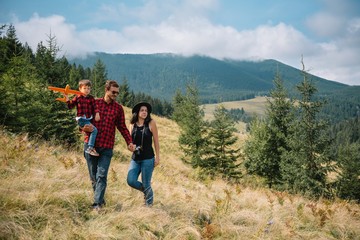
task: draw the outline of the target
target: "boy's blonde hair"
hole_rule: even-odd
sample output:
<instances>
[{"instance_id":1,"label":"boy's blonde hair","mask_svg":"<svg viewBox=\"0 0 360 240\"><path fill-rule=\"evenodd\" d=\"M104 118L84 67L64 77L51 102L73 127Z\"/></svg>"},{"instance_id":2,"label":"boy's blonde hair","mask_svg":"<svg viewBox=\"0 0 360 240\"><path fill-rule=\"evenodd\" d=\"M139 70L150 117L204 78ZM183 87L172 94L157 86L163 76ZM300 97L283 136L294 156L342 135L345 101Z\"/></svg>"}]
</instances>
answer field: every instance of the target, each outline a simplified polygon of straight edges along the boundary
<instances>
[{"instance_id":1,"label":"boy's blonde hair","mask_svg":"<svg viewBox=\"0 0 360 240\"><path fill-rule=\"evenodd\" d=\"M87 79L82 79L84 80L80 80L79 83L79 88L81 88L83 86L87 86L91 87L91 81Z\"/></svg>"}]
</instances>

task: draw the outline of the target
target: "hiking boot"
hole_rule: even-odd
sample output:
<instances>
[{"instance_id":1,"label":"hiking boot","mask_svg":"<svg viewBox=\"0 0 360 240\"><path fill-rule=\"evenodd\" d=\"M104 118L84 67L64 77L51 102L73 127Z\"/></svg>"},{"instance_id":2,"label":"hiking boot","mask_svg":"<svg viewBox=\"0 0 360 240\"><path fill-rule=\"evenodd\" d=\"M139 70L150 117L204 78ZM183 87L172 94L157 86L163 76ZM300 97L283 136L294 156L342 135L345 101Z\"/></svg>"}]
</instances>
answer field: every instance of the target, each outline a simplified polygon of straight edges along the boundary
<instances>
[{"instance_id":1,"label":"hiking boot","mask_svg":"<svg viewBox=\"0 0 360 240\"><path fill-rule=\"evenodd\" d=\"M96 148L93 148L89 147L85 152L93 156L99 156L99 152L98 154L97 151L94 149Z\"/></svg>"}]
</instances>

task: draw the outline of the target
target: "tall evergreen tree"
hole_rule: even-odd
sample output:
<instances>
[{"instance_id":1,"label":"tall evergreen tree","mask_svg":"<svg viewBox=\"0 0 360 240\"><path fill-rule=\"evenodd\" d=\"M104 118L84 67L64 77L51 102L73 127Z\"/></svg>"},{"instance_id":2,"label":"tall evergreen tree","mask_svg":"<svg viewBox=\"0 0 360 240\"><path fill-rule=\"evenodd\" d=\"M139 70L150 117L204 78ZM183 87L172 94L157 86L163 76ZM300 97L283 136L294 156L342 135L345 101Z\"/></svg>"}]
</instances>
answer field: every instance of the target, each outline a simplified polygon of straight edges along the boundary
<instances>
[{"instance_id":1,"label":"tall evergreen tree","mask_svg":"<svg viewBox=\"0 0 360 240\"><path fill-rule=\"evenodd\" d=\"M12 66L14 62L19 62L21 57L22 52L22 48L21 44L17 38L15 29L11 24L7 29L6 27L8 26L4 25L1 28L0 51L1 56L0 59L0 92L1 96L0 101L0 123L5 124L10 123L13 118L14 111L10 100L14 98L17 99L17 96L13 96L12 95L10 99L6 97L13 91L11 89L16 88L11 85L11 81L15 76L13 75L18 75L17 71L12 70ZM15 56L19 60L12 60ZM3 36L3 32L6 32L5 36Z\"/></svg>"},{"instance_id":2,"label":"tall evergreen tree","mask_svg":"<svg viewBox=\"0 0 360 240\"><path fill-rule=\"evenodd\" d=\"M205 145L205 141L203 137L205 130L205 123L203 119L204 114L203 110L200 106L198 90L194 82L186 85L186 92L184 95L179 91L176 92L173 102L174 107L174 111L172 116L174 120L178 123L181 129L181 133L179 139L179 144L185 155L184 161L189 163L195 168L201 166L201 162L204 149Z\"/></svg>"},{"instance_id":3,"label":"tall evergreen tree","mask_svg":"<svg viewBox=\"0 0 360 240\"><path fill-rule=\"evenodd\" d=\"M249 173L254 173L265 178L267 183L270 188L275 184L279 185L282 181L280 166L281 166L281 156L283 152L289 150L286 139L289 137L289 127L294 118L292 113L293 103L288 99L288 95L278 71L274 80L274 88L270 93L271 99L268 99L266 111L266 121L261 121L258 119L251 125L253 129L250 130L251 136L250 140L246 143L245 152L246 157L245 166Z\"/></svg>"},{"instance_id":4,"label":"tall evergreen tree","mask_svg":"<svg viewBox=\"0 0 360 240\"><path fill-rule=\"evenodd\" d=\"M8 26L6 29L7 25L2 25L0 29L1 30L0 39L0 75L2 74L11 68L11 62L13 57L18 57L22 55L30 53L31 55L32 53L33 52L28 52L18 39L16 35L16 31L14 26L12 25ZM3 32L6 32L5 36L3 36Z\"/></svg>"},{"instance_id":5,"label":"tall evergreen tree","mask_svg":"<svg viewBox=\"0 0 360 240\"><path fill-rule=\"evenodd\" d=\"M119 83L119 94L118 99L121 104L128 107L131 107L132 97L130 90L130 88L128 84L128 82L126 78L125 77L120 85Z\"/></svg>"},{"instance_id":6,"label":"tall evergreen tree","mask_svg":"<svg viewBox=\"0 0 360 240\"><path fill-rule=\"evenodd\" d=\"M352 143L346 142L341 145L339 149L338 160L340 169L339 174L337 185L337 192L338 196L344 199L355 200L360 204L360 177L359 179L360 173L360 143Z\"/></svg>"},{"instance_id":7,"label":"tall evergreen tree","mask_svg":"<svg viewBox=\"0 0 360 240\"><path fill-rule=\"evenodd\" d=\"M104 92L105 85L107 78L107 73L105 64L99 59L98 59L96 63L94 65L91 72L91 79L90 77L92 84L92 95L95 97L99 97L103 96Z\"/></svg>"},{"instance_id":8,"label":"tall evergreen tree","mask_svg":"<svg viewBox=\"0 0 360 240\"><path fill-rule=\"evenodd\" d=\"M25 105L29 105L29 100L31 99L30 90L27 86L30 81L35 79L33 78L31 69L32 69L31 63L22 55L18 56L12 57L9 63L10 67L2 76L2 86L4 90L3 100L2 104L6 105L6 113L3 117L2 122L10 128L14 132L20 132L26 130L22 128L27 126L24 124L27 119L27 116L22 114L21 113Z\"/></svg>"},{"instance_id":9,"label":"tall evergreen tree","mask_svg":"<svg viewBox=\"0 0 360 240\"><path fill-rule=\"evenodd\" d=\"M207 146L205 151L205 156L200 165L204 171L212 176L220 175L224 179L232 181L238 181L241 177L241 172L239 168L240 165L239 160L239 149L234 146L238 138L234 134L236 130L234 123L229 114L224 107L225 106L220 105L215 109L214 114L215 119L210 123L210 127L208 133L206 137L209 144Z\"/></svg>"},{"instance_id":10,"label":"tall evergreen tree","mask_svg":"<svg viewBox=\"0 0 360 240\"><path fill-rule=\"evenodd\" d=\"M78 82L82 79L83 79L81 74L79 70L76 66L76 64L72 64L70 70L69 74L69 78L67 84L69 84L69 87L70 85L72 89L77 89L78 87Z\"/></svg>"},{"instance_id":11,"label":"tall evergreen tree","mask_svg":"<svg viewBox=\"0 0 360 240\"><path fill-rule=\"evenodd\" d=\"M42 112L43 118L46 119L46 123L41 130L42 137L46 139L57 139L69 145L73 145L77 143L79 138L77 134L78 130L74 117L74 112L68 110L65 104L54 100L58 95L60 93L53 93L47 90L42 96L43 104L47 105L50 109L48 112ZM49 85L61 87L65 87L69 80L70 65L65 57L58 58L58 56L60 49L57 45L55 36L50 35L47 42L48 46L44 46L42 42L38 44L38 47L35 56L35 64L36 70L42 85L46 88Z\"/></svg>"},{"instance_id":12,"label":"tall evergreen tree","mask_svg":"<svg viewBox=\"0 0 360 240\"><path fill-rule=\"evenodd\" d=\"M269 151L268 146L268 142L270 138L270 135L268 130L266 121L257 117L251 121L249 125L249 132L250 130L249 137L245 143L244 152L245 157L244 164L246 169L249 174L255 174L266 178L270 174L270 170L268 168L269 164L265 165L268 161L268 155Z\"/></svg>"},{"instance_id":13,"label":"tall evergreen tree","mask_svg":"<svg viewBox=\"0 0 360 240\"><path fill-rule=\"evenodd\" d=\"M326 122L317 118L321 108L324 103L317 101L313 101L314 95L317 89L309 78L309 75L303 66L302 75L303 73L303 81L297 87L300 94L301 98L298 102L299 115L297 120L293 122L291 128L293 132L288 139L290 150L283 154L282 167L283 177L290 190L317 197L328 195L326 178L328 173L332 168L331 163L332 158L330 153L331 141L327 134L328 126Z\"/></svg>"}]
</instances>

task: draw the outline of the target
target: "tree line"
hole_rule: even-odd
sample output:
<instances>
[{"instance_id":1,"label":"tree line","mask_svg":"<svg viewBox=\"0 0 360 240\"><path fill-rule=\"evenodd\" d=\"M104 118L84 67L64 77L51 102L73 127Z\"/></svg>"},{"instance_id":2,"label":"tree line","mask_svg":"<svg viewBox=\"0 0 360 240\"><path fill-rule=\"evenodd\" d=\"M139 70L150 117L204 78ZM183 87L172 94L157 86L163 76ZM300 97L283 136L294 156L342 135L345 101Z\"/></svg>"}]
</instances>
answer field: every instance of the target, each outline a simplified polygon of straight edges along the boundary
<instances>
[{"instance_id":1,"label":"tree line","mask_svg":"<svg viewBox=\"0 0 360 240\"><path fill-rule=\"evenodd\" d=\"M331 126L321 114L325 102L316 96L317 89L309 77L308 73L303 69L303 80L297 85L298 99L289 96L279 74L275 76L273 89L268 102L266 118L250 120L243 110L227 110L222 106L217 107L214 113L215 118L212 122L205 121L198 89L194 82L187 85L185 93L179 90L175 94L171 103L154 98L143 93L134 93L129 87L126 77L121 82L119 100L124 106L132 106L139 101L149 101L154 107L153 112L158 115L170 117L176 121L182 130L178 141L184 153L183 160L199 171L199 177L219 177L237 184L245 174L261 176L269 187L315 197L337 197L360 200L360 144L359 115L344 122ZM79 144L80 133L74 119L74 113L68 110L64 104L53 100L57 96L46 88L50 85L63 87L67 84L76 89L79 79L90 79L93 85L92 94L96 97L102 97L107 76L106 67L99 59L92 68L85 68L80 65L70 64L64 56L59 56L61 49L57 46L56 38L50 34L47 43L40 42L35 52L26 44L22 44L17 38L14 26L4 26L0 27L0 117L0 124L7 130L14 133L25 132L31 137L35 137L72 146ZM235 147L236 139L234 123L237 119L249 121L250 136L242 150ZM331 180L328 176L335 176Z\"/></svg>"},{"instance_id":2,"label":"tree line","mask_svg":"<svg viewBox=\"0 0 360 240\"><path fill-rule=\"evenodd\" d=\"M242 149L237 148L235 144L236 140L234 124L234 120L229 112L220 105L214 112L215 120L208 122L203 119L204 112L200 106L197 87L193 84L189 84L185 95L178 91L174 98L174 111L173 118L181 128L179 143L184 153L183 160L199 171L199 176L221 177L231 182L240 182L244 174L258 176L263 179L269 188L295 193L314 198L331 198L338 197L360 201L360 138L359 117L349 120L350 124L330 125L328 120L321 117L321 110L327 102L316 97L317 90L303 64L302 76L303 80L296 86L300 97L296 99L289 96L279 73L274 78L274 88L270 93L264 118L256 118L251 121L249 137ZM333 129L338 127L338 131Z\"/></svg>"},{"instance_id":3,"label":"tree line","mask_svg":"<svg viewBox=\"0 0 360 240\"><path fill-rule=\"evenodd\" d=\"M74 112L68 110L65 104L54 100L59 94L47 90L47 86L65 87L68 83L72 89L78 89L78 80L85 79L90 79L92 83L92 90L91 94L95 97L102 97L104 93L104 86L107 79L107 74L106 67L99 59L92 68L85 68L80 65L70 64L66 57L60 55L61 50L57 44L56 37L50 34L47 41L38 43L35 53L27 44L23 44L17 39L15 27L11 26L2 25L0 29L0 93L2 97L0 99L0 124L10 131L16 133L23 132L27 132L29 136L64 143L69 146L73 146L79 143L80 132L75 123L74 118ZM170 116L172 112L172 107L171 103L157 99L139 92L135 93L128 88L127 80L125 78L120 84L121 93L118 100L125 106L132 107L136 102L146 100L154 105L153 112L161 116Z\"/></svg>"}]
</instances>

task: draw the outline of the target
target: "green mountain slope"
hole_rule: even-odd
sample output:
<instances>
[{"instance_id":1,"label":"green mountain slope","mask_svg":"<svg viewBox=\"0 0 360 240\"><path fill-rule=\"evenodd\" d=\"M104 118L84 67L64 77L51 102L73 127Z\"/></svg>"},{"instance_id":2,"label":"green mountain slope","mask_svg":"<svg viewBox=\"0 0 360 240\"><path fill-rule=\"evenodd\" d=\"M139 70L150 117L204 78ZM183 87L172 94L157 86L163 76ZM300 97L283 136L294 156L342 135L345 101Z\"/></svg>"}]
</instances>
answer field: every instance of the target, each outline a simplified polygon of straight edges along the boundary
<instances>
[{"instance_id":1,"label":"green mountain slope","mask_svg":"<svg viewBox=\"0 0 360 240\"><path fill-rule=\"evenodd\" d=\"M287 65L275 60L267 60L255 62L246 61L224 60L220 60L203 56L198 56L184 57L179 55L169 54L116 54L96 53L84 59L75 59L71 61L77 64L81 64L84 67L92 67L99 58L106 66L109 78L114 79L121 82L125 77L128 81L130 88L136 92L140 91L155 97L167 100L171 100L176 89L183 89L187 82L195 80L200 92L200 96L203 101L208 103L222 101L227 101L247 99L256 95L267 94L269 90L273 88L272 82L277 70L279 70L286 86L291 93L296 85L302 80L300 70ZM348 86L347 85L324 79L316 76L312 76L320 93L326 95L336 90L340 90Z\"/></svg>"}]
</instances>

